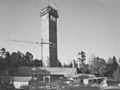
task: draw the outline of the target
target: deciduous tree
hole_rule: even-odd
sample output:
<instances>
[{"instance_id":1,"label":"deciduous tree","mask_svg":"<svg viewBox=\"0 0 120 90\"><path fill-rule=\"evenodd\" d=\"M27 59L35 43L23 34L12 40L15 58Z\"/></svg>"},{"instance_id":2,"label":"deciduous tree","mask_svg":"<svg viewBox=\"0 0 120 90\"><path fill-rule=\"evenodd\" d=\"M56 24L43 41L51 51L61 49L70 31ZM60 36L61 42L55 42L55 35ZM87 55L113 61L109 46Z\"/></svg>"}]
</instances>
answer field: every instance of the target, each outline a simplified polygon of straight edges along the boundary
<instances>
[{"instance_id":1,"label":"deciduous tree","mask_svg":"<svg viewBox=\"0 0 120 90\"><path fill-rule=\"evenodd\" d=\"M105 76L107 65L107 64L104 59L97 57L95 57L91 62L89 65L89 71L91 74L95 74L97 76Z\"/></svg>"},{"instance_id":2,"label":"deciduous tree","mask_svg":"<svg viewBox=\"0 0 120 90\"><path fill-rule=\"evenodd\" d=\"M107 69L108 67L107 75L109 78L113 78L113 74L116 72L118 65L117 60L115 56L112 57L114 58L109 58L108 60Z\"/></svg>"}]
</instances>

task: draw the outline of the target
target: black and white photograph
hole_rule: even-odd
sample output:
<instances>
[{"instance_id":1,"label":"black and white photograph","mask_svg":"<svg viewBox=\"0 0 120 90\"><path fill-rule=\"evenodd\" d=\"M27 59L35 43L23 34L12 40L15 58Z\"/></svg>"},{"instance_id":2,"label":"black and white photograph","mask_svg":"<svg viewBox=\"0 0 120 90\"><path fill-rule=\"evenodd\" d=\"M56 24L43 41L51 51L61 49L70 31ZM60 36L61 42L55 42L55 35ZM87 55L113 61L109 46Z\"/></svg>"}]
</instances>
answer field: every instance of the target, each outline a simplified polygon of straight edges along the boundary
<instances>
[{"instance_id":1,"label":"black and white photograph","mask_svg":"<svg viewBox=\"0 0 120 90\"><path fill-rule=\"evenodd\" d=\"M0 0L0 90L120 90L120 0Z\"/></svg>"}]
</instances>

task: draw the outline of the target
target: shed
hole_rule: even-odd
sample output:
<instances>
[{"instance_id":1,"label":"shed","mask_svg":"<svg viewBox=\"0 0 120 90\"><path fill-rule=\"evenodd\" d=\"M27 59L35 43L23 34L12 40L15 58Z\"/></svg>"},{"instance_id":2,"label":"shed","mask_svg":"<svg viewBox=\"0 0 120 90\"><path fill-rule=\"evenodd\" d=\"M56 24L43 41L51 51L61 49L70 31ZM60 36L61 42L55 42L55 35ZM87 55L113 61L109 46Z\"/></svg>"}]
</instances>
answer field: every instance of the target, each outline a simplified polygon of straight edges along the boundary
<instances>
[{"instance_id":1,"label":"shed","mask_svg":"<svg viewBox=\"0 0 120 90\"><path fill-rule=\"evenodd\" d=\"M23 86L28 86L29 85L29 81L33 78L31 77L21 77L17 76L19 77L15 76L14 79L14 85L16 89L20 89L22 85Z\"/></svg>"}]
</instances>

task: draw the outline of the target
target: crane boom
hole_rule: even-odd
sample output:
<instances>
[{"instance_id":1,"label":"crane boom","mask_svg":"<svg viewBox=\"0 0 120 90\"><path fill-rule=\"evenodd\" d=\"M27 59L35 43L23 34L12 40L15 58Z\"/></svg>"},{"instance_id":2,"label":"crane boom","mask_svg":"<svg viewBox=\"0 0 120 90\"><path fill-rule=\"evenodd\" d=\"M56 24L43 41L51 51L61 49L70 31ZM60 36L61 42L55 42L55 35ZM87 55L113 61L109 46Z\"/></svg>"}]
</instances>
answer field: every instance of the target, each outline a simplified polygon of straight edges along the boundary
<instances>
[{"instance_id":1,"label":"crane boom","mask_svg":"<svg viewBox=\"0 0 120 90\"><path fill-rule=\"evenodd\" d=\"M50 42L43 42L43 40L40 42L35 42L27 41L17 40L7 39L7 41L19 42L31 44L53 44Z\"/></svg>"},{"instance_id":2,"label":"crane boom","mask_svg":"<svg viewBox=\"0 0 120 90\"><path fill-rule=\"evenodd\" d=\"M17 40L7 39L7 41L19 42L24 43L33 44L37 44L41 45L41 58L43 61L43 44L55 45L53 43L49 42L43 42L43 39L41 39L41 42L35 42L27 41Z\"/></svg>"},{"instance_id":3,"label":"crane boom","mask_svg":"<svg viewBox=\"0 0 120 90\"><path fill-rule=\"evenodd\" d=\"M32 44L35 44L36 42L25 41L17 40L7 39L7 41L19 42Z\"/></svg>"}]
</instances>

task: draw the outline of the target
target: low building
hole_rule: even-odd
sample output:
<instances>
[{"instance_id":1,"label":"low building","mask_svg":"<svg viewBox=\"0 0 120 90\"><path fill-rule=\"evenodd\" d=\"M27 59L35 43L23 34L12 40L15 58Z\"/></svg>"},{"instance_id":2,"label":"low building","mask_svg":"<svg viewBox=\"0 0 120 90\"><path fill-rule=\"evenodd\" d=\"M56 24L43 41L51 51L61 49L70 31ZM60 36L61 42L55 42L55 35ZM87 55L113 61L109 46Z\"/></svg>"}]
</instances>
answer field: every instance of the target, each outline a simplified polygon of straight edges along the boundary
<instances>
[{"instance_id":1,"label":"low building","mask_svg":"<svg viewBox=\"0 0 120 90\"><path fill-rule=\"evenodd\" d=\"M19 89L23 86L28 86L29 85L29 81L33 78L31 77L19 77L15 76L14 79L14 87L17 89Z\"/></svg>"},{"instance_id":2,"label":"low building","mask_svg":"<svg viewBox=\"0 0 120 90\"><path fill-rule=\"evenodd\" d=\"M36 78L40 80L41 81L47 82L51 82L56 80L60 78L61 77L69 77L75 75L73 74L77 74L77 72L76 68L70 68L56 67L20 67L18 70L18 72L16 72L15 71L14 76L31 76Z\"/></svg>"}]
</instances>

